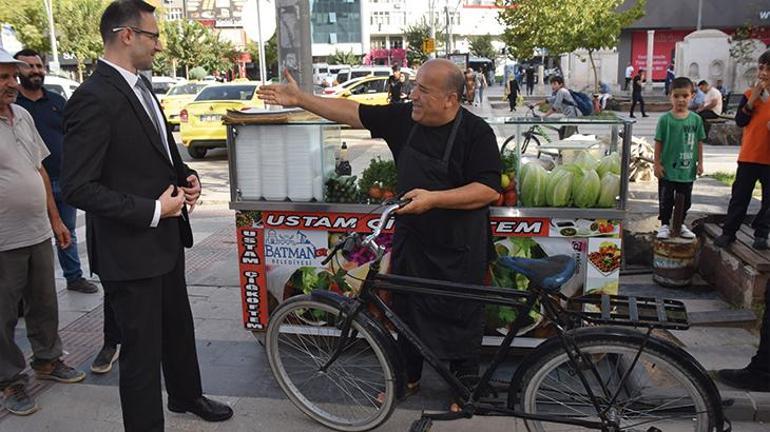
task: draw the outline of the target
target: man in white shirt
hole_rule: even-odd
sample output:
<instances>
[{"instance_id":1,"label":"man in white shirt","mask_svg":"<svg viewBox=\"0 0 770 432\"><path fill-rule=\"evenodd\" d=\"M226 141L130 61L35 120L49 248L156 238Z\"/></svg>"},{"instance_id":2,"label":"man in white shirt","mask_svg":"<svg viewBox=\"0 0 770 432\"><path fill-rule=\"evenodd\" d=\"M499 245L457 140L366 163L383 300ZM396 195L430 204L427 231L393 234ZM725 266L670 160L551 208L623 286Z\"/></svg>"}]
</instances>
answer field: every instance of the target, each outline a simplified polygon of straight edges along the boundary
<instances>
[{"instance_id":1,"label":"man in white shirt","mask_svg":"<svg viewBox=\"0 0 770 432\"><path fill-rule=\"evenodd\" d=\"M719 90L712 86L707 81L703 80L698 83L698 87L705 95L703 104L698 107L696 111L703 119L707 140L711 124L707 120L719 118L722 112L722 95Z\"/></svg>"},{"instance_id":2,"label":"man in white shirt","mask_svg":"<svg viewBox=\"0 0 770 432\"><path fill-rule=\"evenodd\" d=\"M635 70L631 62L629 62L625 70L625 78L624 91L628 90L629 83L630 83L633 77L634 71Z\"/></svg>"}]
</instances>

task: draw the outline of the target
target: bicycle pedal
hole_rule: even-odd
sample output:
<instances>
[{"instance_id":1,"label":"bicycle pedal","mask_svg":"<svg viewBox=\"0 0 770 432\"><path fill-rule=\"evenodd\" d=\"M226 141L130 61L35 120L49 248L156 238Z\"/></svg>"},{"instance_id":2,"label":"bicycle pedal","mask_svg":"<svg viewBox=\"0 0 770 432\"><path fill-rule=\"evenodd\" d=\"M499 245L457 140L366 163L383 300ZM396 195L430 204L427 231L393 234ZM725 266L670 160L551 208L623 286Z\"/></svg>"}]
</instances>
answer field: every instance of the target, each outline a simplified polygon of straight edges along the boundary
<instances>
[{"instance_id":1,"label":"bicycle pedal","mask_svg":"<svg viewBox=\"0 0 770 432\"><path fill-rule=\"evenodd\" d=\"M410 427L409 432L429 432L432 427L432 419L425 417L421 417L421 418L413 422Z\"/></svg>"}]
</instances>

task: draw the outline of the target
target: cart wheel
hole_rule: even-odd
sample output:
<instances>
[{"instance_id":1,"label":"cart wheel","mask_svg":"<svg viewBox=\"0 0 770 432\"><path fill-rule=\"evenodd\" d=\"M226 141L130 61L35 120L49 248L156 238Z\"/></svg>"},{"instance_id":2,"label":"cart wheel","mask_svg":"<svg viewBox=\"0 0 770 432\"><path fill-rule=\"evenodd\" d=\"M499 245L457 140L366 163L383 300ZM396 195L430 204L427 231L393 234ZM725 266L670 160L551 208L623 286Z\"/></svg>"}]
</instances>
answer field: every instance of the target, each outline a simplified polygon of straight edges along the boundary
<instances>
[{"instance_id":1,"label":"cart wheel","mask_svg":"<svg viewBox=\"0 0 770 432\"><path fill-rule=\"evenodd\" d=\"M265 347L265 332L257 331L251 331L252 335L260 346Z\"/></svg>"},{"instance_id":2,"label":"cart wheel","mask_svg":"<svg viewBox=\"0 0 770 432\"><path fill-rule=\"evenodd\" d=\"M432 419L425 417L421 417L421 418L413 422L408 432L429 432L432 427Z\"/></svg>"},{"instance_id":3,"label":"cart wheel","mask_svg":"<svg viewBox=\"0 0 770 432\"><path fill-rule=\"evenodd\" d=\"M207 148L190 145L187 150L188 150L188 153L192 158L197 159L201 159L205 157L207 152Z\"/></svg>"}]
</instances>

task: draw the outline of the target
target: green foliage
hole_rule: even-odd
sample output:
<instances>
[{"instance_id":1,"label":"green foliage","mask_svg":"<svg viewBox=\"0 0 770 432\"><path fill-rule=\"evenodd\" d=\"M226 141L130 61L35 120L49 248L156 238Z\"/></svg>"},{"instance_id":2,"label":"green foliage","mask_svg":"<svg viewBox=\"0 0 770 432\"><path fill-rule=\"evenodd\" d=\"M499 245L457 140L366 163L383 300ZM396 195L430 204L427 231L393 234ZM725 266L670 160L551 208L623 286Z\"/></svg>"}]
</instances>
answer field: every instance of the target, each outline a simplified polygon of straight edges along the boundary
<instances>
[{"instance_id":1,"label":"green foliage","mask_svg":"<svg viewBox=\"0 0 770 432\"><path fill-rule=\"evenodd\" d=\"M424 40L430 38L430 26L424 18L421 23L405 27L403 31L407 44L407 59L408 63L411 67L423 63L429 59L429 53L422 51L422 45ZM444 33L439 31L439 25L437 21L434 25L436 29L435 37L436 41L436 49L445 40Z\"/></svg>"},{"instance_id":2,"label":"green foliage","mask_svg":"<svg viewBox=\"0 0 770 432\"><path fill-rule=\"evenodd\" d=\"M475 56L482 57L492 60L496 59L495 58L497 53L492 44L492 36L488 34L475 37L471 40L470 47L470 53Z\"/></svg>"},{"instance_id":3,"label":"green foliage","mask_svg":"<svg viewBox=\"0 0 770 432\"><path fill-rule=\"evenodd\" d=\"M53 13L55 18L56 34L60 53L65 53L74 56L78 64L78 69L81 80L85 61L93 61L98 58L102 50L102 41L98 30L99 18L108 3L108 0L53 0ZM49 41L49 29L46 11L42 0L26 1L0 0L0 21L9 23L13 26L20 40L25 47L34 49L42 53L51 52Z\"/></svg>"},{"instance_id":4,"label":"green foliage","mask_svg":"<svg viewBox=\"0 0 770 432\"><path fill-rule=\"evenodd\" d=\"M74 56L77 62L79 78L82 82L85 61L95 61L102 53L103 45L99 30L99 20L94 17L100 17L109 2L105 0L60 0L54 3L54 13L57 39L60 51Z\"/></svg>"},{"instance_id":5,"label":"green foliage","mask_svg":"<svg viewBox=\"0 0 770 432\"><path fill-rule=\"evenodd\" d=\"M29 1L21 2L13 0L0 0L0 22L11 24L16 31L16 35L20 41L26 48L30 48L42 53L50 51L50 47L48 35L48 27L45 9L42 1Z\"/></svg>"},{"instance_id":6,"label":"green foliage","mask_svg":"<svg viewBox=\"0 0 770 432\"><path fill-rule=\"evenodd\" d=\"M205 76L209 75L208 74L207 70L200 66L198 66L189 70L188 77L188 79L193 80L202 80Z\"/></svg>"},{"instance_id":7,"label":"green foliage","mask_svg":"<svg viewBox=\"0 0 770 432\"><path fill-rule=\"evenodd\" d=\"M345 52L336 50L333 55L329 57L328 62L329 64L356 65L361 65L361 60L360 56L353 54L352 50Z\"/></svg>"},{"instance_id":8,"label":"green foliage","mask_svg":"<svg viewBox=\"0 0 770 432\"><path fill-rule=\"evenodd\" d=\"M521 59L530 59L538 48L545 49L552 55L572 52L579 49L587 49L594 75L595 88L598 92L598 79L593 54L599 49L616 47L622 29L645 15L646 0L636 0L632 6L621 11L620 6L624 4L625 0L574 0L567 2L560 0L500 0L503 5L516 7L504 8L499 14L498 19L506 28L502 36L511 57Z\"/></svg>"},{"instance_id":9,"label":"green foliage","mask_svg":"<svg viewBox=\"0 0 770 432\"><path fill-rule=\"evenodd\" d=\"M268 77L277 75L278 63L278 57L276 33L268 40L265 46L265 55L267 73ZM251 55L253 63L258 64L259 62L259 47L257 42L250 41L246 44L245 51Z\"/></svg>"}]
</instances>

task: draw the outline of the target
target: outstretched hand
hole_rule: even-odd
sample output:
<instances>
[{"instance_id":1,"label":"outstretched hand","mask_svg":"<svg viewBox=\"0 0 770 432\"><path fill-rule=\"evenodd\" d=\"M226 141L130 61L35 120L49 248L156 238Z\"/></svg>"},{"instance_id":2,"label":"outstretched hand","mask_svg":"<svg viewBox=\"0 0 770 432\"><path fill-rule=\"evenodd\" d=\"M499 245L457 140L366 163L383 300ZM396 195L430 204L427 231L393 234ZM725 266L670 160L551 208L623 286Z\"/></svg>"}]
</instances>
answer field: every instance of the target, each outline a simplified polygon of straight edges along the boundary
<instances>
[{"instance_id":1,"label":"outstretched hand","mask_svg":"<svg viewBox=\"0 0 770 432\"><path fill-rule=\"evenodd\" d=\"M300 101L303 93L287 69L284 69L283 74L287 82L286 84L274 84L262 86L258 89L258 97L267 104L280 105L287 107L292 107L300 105Z\"/></svg>"}]
</instances>

